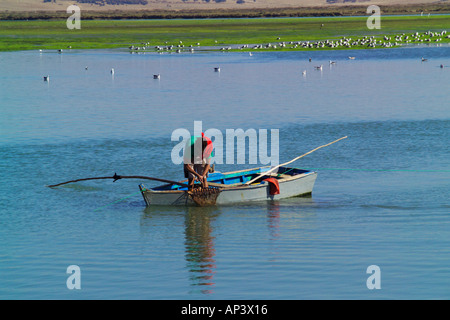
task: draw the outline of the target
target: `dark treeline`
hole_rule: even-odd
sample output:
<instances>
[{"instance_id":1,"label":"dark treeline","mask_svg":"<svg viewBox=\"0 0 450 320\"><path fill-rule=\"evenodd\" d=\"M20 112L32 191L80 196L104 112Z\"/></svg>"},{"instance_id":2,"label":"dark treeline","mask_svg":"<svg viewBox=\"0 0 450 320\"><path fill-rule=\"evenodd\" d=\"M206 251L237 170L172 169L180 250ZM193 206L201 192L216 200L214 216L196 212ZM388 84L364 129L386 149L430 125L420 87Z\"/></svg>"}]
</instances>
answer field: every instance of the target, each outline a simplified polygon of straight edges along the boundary
<instances>
[{"instance_id":1,"label":"dark treeline","mask_svg":"<svg viewBox=\"0 0 450 320\"><path fill-rule=\"evenodd\" d=\"M367 6L349 6L333 7L332 6L321 8L313 7L268 9L270 8L253 9L191 10L181 10L177 11L163 10L120 10L118 6L115 10L97 11L84 10L81 17L86 20L99 19L172 19L178 18L191 19L214 18L240 18L273 17L316 17L367 15ZM382 9L383 14L419 14L423 12L438 14L446 14L450 13L450 3L440 3L435 5L411 5L403 6L399 5L383 6ZM0 20L38 20L67 19L67 13L65 9L58 11L40 11L18 12L6 11L0 12ZM95 1L93 0L79 0L82 1ZM132 0L122 0L125 1L134 1Z\"/></svg>"},{"instance_id":2,"label":"dark treeline","mask_svg":"<svg viewBox=\"0 0 450 320\"><path fill-rule=\"evenodd\" d=\"M112 5L147 5L149 1L145 0L75 0L79 3L88 3L100 5L107 5L105 4Z\"/></svg>"}]
</instances>

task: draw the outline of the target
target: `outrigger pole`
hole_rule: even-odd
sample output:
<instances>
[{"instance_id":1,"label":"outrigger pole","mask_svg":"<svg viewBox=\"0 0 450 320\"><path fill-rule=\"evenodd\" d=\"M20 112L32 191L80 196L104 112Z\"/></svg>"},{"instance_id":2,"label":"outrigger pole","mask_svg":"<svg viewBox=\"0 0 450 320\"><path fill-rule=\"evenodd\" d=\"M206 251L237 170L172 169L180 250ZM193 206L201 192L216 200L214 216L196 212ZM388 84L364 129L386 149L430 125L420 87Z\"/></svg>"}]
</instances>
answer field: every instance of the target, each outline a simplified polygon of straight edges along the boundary
<instances>
[{"instance_id":1,"label":"outrigger pole","mask_svg":"<svg viewBox=\"0 0 450 320\"><path fill-rule=\"evenodd\" d=\"M152 180L167 183L174 185L178 185L184 187L188 187L188 184L183 183L169 180L152 177L142 176L123 176L117 175L115 172L114 176L110 177L97 177L85 178L73 180L68 181L52 185L47 186L51 188L70 183L80 182L81 181L93 180L108 179L114 179L113 183L114 182L120 179L141 179Z\"/></svg>"},{"instance_id":2,"label":"outrigger pole","mask_svg":"<svg viewBox=\"0 0 450 320\"><path fill-rule=\"evenodd\" d=\"M260 178L274 171L280 167L283 166L287 165L321 148L326 147L339 141L348 137L346 136L343 137L338 139L334 141L316 148L306 153L287 162L279 165L265 172L253 179L243 184L245 185L249 185Z\"/></svg>"}]
</instances>

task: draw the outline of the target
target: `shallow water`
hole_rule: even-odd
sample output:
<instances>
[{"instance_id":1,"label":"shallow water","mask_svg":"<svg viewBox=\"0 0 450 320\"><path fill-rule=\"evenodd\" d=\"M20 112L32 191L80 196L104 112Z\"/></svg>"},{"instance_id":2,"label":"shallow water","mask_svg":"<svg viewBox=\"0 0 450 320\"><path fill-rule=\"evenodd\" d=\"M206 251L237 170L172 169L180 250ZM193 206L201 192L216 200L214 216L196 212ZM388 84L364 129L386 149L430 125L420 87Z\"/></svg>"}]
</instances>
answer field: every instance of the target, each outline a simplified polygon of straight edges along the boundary
<instances>
[{"instance_id":1,"label":"shallow water","mask_svg":"<svg viewBox=\"0 0 450 320\"><path fill-rule=\"evenodd\" d=\"M446 299L450 298L449 171L449 118L450 48L445 46L385 50L257 53L252 56L243 53L131 54L120 51L89 51L0 53L0 173L0 299ZM279 201L207 208L146 207L135 180L85 182L52 189L45 185L77 178L118 174L156 176L176 180L182 179L182 168L172 163L170 153L176 142L171 142L171 133L179 127L193 132L194 120L202 121L203 129L280 129L280 162L287 161L316 147L347 135L347 139L301 159L294 166L318 170L319 174L312 196ZM81 290L69 290L66 285L68 265L78 265L81 270ZM378 265L381 271L381 289L369 290L366 285L369 265ZM220 164L215 168L225 172L255 165ZM162 74L159 80L152 79L156 73ZM313 68L322 63L322 72ZM422 55L430 60L421 63ZM222 72L213 72L218 65ZM50 82L42 81L49 74ZM338 62L330 66L329 59Z\"/></svg>"}]
</instances>

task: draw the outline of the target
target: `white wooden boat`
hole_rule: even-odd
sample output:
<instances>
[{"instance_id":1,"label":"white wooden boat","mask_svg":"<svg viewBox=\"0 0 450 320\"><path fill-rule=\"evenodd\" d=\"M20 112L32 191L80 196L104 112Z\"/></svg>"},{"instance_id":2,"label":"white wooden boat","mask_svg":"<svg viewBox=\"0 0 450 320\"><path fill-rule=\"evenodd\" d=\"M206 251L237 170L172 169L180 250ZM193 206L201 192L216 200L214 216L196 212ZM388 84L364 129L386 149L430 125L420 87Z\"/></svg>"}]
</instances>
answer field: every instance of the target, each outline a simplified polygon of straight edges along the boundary
<instances>
[{"instance_id":1,"label":"white wooden boat","mask_svg":"<svg viewBox=\"0 0 450 320\"><path fill-rule=\"evenodd\" d=\"M246 184L270 169L270 167L257 168L223 173L217 172L209 174L208 179L209 185L220 190L215 201L215 205L222 205L242 203L251 201L274 200L311 194L317 176L317 172L295 168L279 167L276 173L270 172L266 175L263 175L251 184ZM187 188L179 185L168 184L149 189L141 184L139 187L147 206L160 205L170 205L193 206L198 204L193 200L192 196L188 193Z\"/></svg>"}]
</instances>

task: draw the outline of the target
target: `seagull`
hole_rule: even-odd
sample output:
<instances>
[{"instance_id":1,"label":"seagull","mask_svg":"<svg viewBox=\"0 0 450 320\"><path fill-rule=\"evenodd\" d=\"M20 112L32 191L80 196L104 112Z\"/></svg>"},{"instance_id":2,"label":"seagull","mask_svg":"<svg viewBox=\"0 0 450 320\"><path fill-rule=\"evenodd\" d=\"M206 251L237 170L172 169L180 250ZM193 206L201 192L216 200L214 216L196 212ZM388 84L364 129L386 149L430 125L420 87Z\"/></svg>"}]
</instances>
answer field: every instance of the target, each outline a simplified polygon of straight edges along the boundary
<instances>
[{"instance_id":1,"label":"seagull","mask_svg":"<svg viewBox=\"0 0 450 320\"><path fill-rule=\"evenodd\" d=\"M160 74L157 74L153 75L153 78L156 79L160 79Z\"/></svg>"},{"instance_id":2,"label":"seagull","mask_svg":"<svg viewBox=\"0 0 450 320\"><path fill-rule=\"evenodd\" d=\"M48 74L47 76L45 76L43 77L44 81L48 82L50 79Z\"/></svg>"},{"instance_id":3,"label":"seagull","mask_svg":"<svg viewBox=\"0 0 450 320\"><path fill-rule=\"evenodd\" d=\"M331 61L330 59L329 63L330 65L335 64L337 63L335 61Z\"/></svg>"},{"instance_id":4,"label":"seagull","mask_svg":"<svg viewBox=\"0 0 450 320\"><path fill-rule=\"evenodd\" d=\"M215 67L214 70L216 72L220 72L220 67Z\"/></svg>"},{"instance_id":5,"label":"seagull","mask_svg":"<svg viewBox=\"0 0 450 320\"><path fill-rule=\"evenodd\" d=\"M303 76L306 76L307 71L305 69L302 73Z\"/></svg>"},{"instance_id":6,"label":"seagull","mask_svg":"<svg viewBox=\"0 0 450 320\"><path fill-rule=\"evenodd\" d=\"M111 74L114 75L115 71L113 67L111 70Z\"/></svg>"},{"instance_id":7,"label":"seagull","mask_svg":"<svg viewBox=\"0 0 450 320\"><path fill-rule=\"evenodd\" d=\"M356 58L354 57L347 57L351 60L354 60Z\"/></svg>"}]
</instances>

